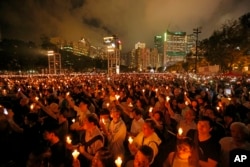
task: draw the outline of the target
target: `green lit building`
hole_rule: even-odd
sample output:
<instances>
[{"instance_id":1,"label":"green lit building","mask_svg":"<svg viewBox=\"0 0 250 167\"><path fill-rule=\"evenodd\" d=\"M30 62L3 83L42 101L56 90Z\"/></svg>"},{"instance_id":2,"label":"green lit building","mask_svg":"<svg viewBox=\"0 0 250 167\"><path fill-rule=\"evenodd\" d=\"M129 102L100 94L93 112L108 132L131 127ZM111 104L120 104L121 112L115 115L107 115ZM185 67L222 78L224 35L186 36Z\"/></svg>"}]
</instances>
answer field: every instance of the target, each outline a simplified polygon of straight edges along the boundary
<instances>
[{"instance_id":1,"label":"green lit building","mask_svg":"<svg viewBox=\"0 0 250 167\"><path fill-rule=\"evenodd\" d=\"M187 35L186 32L172 32L167 30L164 34L164 55L163 62L164 66L169 66L181 61L186 61L186 56L191 50L191 49L195 44L195 39L193 35Z\"/></svg>"}]
</instances>

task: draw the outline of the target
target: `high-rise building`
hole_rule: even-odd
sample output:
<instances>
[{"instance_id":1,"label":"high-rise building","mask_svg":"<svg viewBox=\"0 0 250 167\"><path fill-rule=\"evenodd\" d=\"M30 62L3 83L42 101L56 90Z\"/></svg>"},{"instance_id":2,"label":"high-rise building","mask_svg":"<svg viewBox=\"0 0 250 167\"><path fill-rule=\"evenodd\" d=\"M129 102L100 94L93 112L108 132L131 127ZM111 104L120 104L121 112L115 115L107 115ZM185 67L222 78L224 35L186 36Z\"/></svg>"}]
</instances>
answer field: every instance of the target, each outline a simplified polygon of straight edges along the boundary
<instances>
[{"instance_id":1,"label":"high-rise building","mask_svg":"<svg viewBox=\"0 0 250 167\"><path fill-rule=\"evenodd\" d=\"M195 45L195 41L193 36L191 35L186 35L186 32L172 32L167 30L164 34L164 58L163 62L164 66L166 66L174 64L181 61L186 61L186 57L187 53L189 53L191 48Z\"/></svg>"},{"instance_id":2,"label":"high-rise building","mask_svg":"<svg viewBox=\"0 0 250 167\"><path fill-rule=\"evenodd\" d=\"M164 53L163 55L164 51L164 46L163 48L164 44L163 37L162 35L158 35L154 37L154 46L157 50L158 54L158 66L163 66L164 64L163 65L164 59Z\"/></svg>"}]
</instances>

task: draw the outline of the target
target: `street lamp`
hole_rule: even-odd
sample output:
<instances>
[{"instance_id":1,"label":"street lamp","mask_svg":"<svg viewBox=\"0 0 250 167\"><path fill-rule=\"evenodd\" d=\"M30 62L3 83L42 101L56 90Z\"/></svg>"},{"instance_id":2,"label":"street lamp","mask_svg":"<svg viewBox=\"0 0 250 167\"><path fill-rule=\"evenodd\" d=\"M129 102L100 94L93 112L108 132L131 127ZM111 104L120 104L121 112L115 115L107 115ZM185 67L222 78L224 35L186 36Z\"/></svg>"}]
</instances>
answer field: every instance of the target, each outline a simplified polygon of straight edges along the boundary
<instances>
[{"instance_id":1,"label":"street lamp","mask_svg":"<svg viewBox=\"0 0 250 167\"><path fill-rule=\"evenodd\" d=\"M198 54L198 45L197 47L198 43L198 37L200 32L201 34L201 27L196 27L198 28L195 28L194 27L193 32L196 36L196 44L195 48L196 46L195 50L196 48L195 59L195 73L197 73L197 68Z\"/></svg>"}]
</instances>

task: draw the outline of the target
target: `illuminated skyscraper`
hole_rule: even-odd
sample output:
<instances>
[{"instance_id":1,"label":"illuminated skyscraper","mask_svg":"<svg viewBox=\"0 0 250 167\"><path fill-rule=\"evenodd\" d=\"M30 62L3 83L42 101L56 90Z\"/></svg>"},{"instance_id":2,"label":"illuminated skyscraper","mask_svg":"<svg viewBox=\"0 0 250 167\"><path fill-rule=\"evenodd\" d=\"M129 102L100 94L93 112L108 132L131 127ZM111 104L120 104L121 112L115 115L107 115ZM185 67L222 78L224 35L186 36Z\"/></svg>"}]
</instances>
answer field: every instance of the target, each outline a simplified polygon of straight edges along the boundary
<instances>
[{"instance_id":1,"label":"illuminated skyscraper","mask_svg":"<svg viewBox=\"0 0 250 167\"><path fill-rule=\"evenodd\" d=\"M174 64L181 61L186 61L186 57L187 53L189 53L191 48L195 45L195 41L192 35L186 35L186 32L171 32L167 30L164 34L164 58L163 62L164 66L166 66Z\"/></svg>"}]
</instances>

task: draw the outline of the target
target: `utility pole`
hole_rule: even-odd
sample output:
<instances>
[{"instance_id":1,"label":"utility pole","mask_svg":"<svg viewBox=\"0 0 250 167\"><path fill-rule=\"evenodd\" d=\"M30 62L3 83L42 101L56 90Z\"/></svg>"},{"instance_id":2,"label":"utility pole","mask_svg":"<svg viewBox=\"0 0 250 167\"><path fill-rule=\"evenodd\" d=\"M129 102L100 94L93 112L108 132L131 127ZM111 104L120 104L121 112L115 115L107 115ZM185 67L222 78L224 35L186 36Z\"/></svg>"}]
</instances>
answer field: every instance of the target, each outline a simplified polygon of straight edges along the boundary
<instances>
[{"instance_id":1,"label":"utility pole","mask_svg":"<svg viewBox=\"0 0 250 167\"><path fill-rule=\"evenodd\" d=\"M201 27L196 27L198 28L194 28L193 31L193 32L196 36L196 44L195 48L196 46L195 50L196 48L195 59L195 73L197 73L197 68L198 54L198 38L199 40L198 36L199 38L199 33L201 33Z\"/></svg>"}]
</instances>

